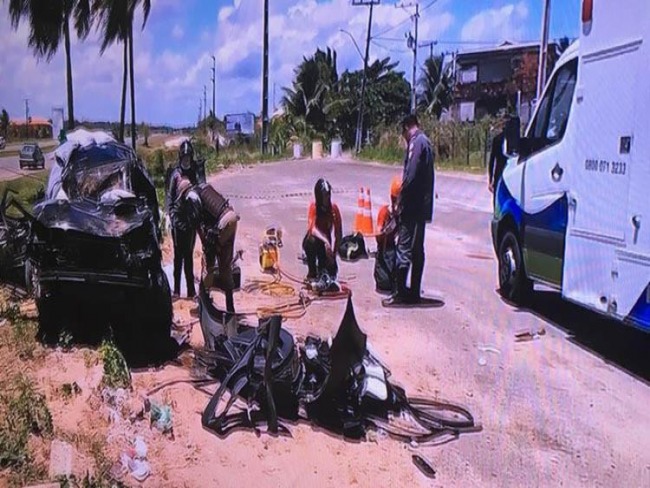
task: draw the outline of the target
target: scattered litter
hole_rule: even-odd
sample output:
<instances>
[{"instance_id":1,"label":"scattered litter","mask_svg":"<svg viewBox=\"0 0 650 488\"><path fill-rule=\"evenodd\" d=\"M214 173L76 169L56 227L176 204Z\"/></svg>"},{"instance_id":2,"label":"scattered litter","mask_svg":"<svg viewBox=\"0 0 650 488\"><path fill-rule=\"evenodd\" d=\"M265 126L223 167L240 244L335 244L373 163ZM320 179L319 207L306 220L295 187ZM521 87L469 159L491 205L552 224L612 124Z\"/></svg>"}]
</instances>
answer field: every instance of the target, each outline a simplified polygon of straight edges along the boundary
<instances>
[{"instance_id":1,"label":"scattered litter","mask_svg":"<svg viewBox=\"0 0 650 488\"><path fill-rule=\"evenodd\" d=\"M147 444L141 436L137 436L134 440L133 447L121 453L119 463L113 466L111 470L111 475L118 479L128 473L138 482L142 482L146 480L151 473L151 467L146 458L148 450Z\"/></svg>"},{"instance_id":2,"label":"scattered litter","mask_svg":"<svg viewBox=\"0 0 650 488\"><path fill-rule=\"evenodd\" d=\"M535 331L530 330L521 331L515 334L515 342L525 342L535 340L546 334L546 329L543 327Z\"/></svg>"},{"instance_id":3,"label":"scattered litter","mask_svg":"<svg viewBox=\"0 0 650 488\"><path fill-rule=\"evenodd\" d=\"M0 319L0 327L4 326L7 322L7 320L6 319L2 319L1 321Z\"/></svg>"},{"instance_id":4,"label":"scattered litter","mask_svg":"<svg viewBox=\"0 0 650 488\"><path fill-rule=\"evenodd\" d=\"M414 449L417 449L419 447L419 443L417 441L413 440L410 443L410 447Z\"/></svg>"},{"instance_id":5,"label":"scattered litter","mask_svg":"<svg viewBox=\"0 0 650 488\"><path fill-rule=\"evenodd\" d=\"M478 364L481 366L485 366L487 365L487 361L486 358L481 356L478 360Z\"/></svg>"},{"instance_id":6,"label":"scattered litter","mask_svg":"<svg viewBox=\"0 0 650 488\"><path fill-rule=\"evenodd\" d=\"M173 427L172 420L172 411L170 405L162 405L152 400L146 400L145 406L150 412L150 424L163 433L171 432ZM147 401L148 403L148 409L147 406Z\"/></svg>"},{"instance_id":7,"label":"scattered litter","mask_svg":"<svg viewBox=\"0 0 650 488\"><path fill-rule=\"evenodd\" d=\"M436 472L429 461L428 461L421 456L417 454L412 454L412 461L421 472L426 476L430 478L435 478Z\"/></svg>"},{"instance_id":8,"label":"scattered litter","mask_svg":"<svg viewBox=\"0 0 650 488\"><path fill-rule=\"evenodd\" d=\"M136 454L138 458L142 459L146 459L148 450L148 446L144 440L141 436L137 436L135 439L134 444L134 449Z\"/></svg>"},{"instance_id":9,"label":"scattered litter","mask_svg":"<svg viewBox=\"0 0 650 488\"><path fill-rule=\"evenodd\" d=\"M377 441L383 441L387 439L388 437L388 433L383 429L377 429L376 434Z\"/></svg>"},{"instance_id":10,"label":"scattered litter","mask_svg":"<svg viewBox=\"0 0 650 488\"><path fill-rule=\"evenodd\" d=\"M51 445L50 456L49 475L52 480L58 477L69 477L72 473L73 447L69 443L58 440L53 440Z\"/></svg>"},{"instance_id":11,"label":"scattered litter","mask_svg":"<svg viewBox=\"0 0 650 488\"><path fill-rule=\"evenodd\" d=\"M495 354L499 354L501 353L500 350L493 346L487 345L485 346L478 346L479 351L486 352L491 352Z\"/></svg>"}]
</instances>

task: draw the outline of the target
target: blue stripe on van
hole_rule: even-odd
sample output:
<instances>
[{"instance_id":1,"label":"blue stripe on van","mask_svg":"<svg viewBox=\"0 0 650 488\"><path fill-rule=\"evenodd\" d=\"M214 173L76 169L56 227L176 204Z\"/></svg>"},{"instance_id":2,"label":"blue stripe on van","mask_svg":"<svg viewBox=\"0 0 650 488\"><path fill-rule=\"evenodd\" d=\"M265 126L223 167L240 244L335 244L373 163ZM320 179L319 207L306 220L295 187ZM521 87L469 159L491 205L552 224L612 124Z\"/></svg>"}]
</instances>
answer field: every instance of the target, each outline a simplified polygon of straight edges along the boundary
<instances>
[{"instance_id":1,"label":"blue stripe on van","mask_svg":"<svg viewBox=\"0 0 650 488\"><path fill-rule=\"evenodd\" d=\"M503 178L501 178L497 184L495 202L494 216L496 221L499 221L507 215L511 215L514 220L517 227L520 228L524 212L510 192Z\"/></svg>"},{"instance_id":2,"label":"blue stripe on van","mask_svg":"<svg viewBox=\"0 0 650 488\"><path fill-rule=\"evenodd\" d=\"M512 195L502 178L497 185L494 214L496 222L510 214L516 223L517 228L521 229L522 222L530 226L543 229L553 232L565 234L568 222L568 200L565 194L544 210L536 214L531 214L525 213Z\"/></svg>"},{"instance_id":3,"label":"blue stripe on van","mask_svg":"<svg viewBox=\"0 0 650 488\"><path fill-rule=\"evenodd\" d=\"M626 318L625 321L647 332L650 332L650 304L647 300L647 288L646 288L636 302L630 313Z\"/></svg>"}]
</instances>

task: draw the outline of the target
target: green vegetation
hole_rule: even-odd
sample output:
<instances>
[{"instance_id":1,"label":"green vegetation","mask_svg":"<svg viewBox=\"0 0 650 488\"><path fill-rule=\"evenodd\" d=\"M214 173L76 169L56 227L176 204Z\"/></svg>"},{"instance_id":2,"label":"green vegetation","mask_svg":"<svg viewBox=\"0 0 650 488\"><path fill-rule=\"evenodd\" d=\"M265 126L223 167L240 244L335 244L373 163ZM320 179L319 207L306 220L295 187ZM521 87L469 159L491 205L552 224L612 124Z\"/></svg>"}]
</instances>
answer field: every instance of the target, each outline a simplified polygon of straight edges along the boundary
<instances>
[{"instance_id":1,"label":"green vegetation","mask_svg":"<svg viewBox=\"0 0 650 488\"><path fill-rule=\"evenodd\" d=\"M100 352L102 359L104 372L102 382L106 386L113 388L131 388L131 377L129 369L125 359L120 351L114 343L110 341L104 341L100 348Z\"/></svg>"},{"instance_id":2,"label":"green vegetation","mask_svg":"<svg viewBox=\"0 0 650 488\"><path fill-rule=\"evenodd\" d=\"M45 187L47 179L48 171L40 171L8 181L0 181L0 199L7 189L11 192L13 198L16 200L28 210L31 210L37 199L38 192Z\"/></svg>"},{"instance_id":3,"label":"green vegetation","mask_svg":"<svg viewBox=\"0 0 650 488\"><path fill-rule=\"evenodd\" d=\"M30 434L41 436L51 436L53 429L52 418L43 395L37 391L32 381L24 375L18 375L0 382L0 468L19 468L24 467L30 463L28 444Z\"/></svg>"}]
</instances>

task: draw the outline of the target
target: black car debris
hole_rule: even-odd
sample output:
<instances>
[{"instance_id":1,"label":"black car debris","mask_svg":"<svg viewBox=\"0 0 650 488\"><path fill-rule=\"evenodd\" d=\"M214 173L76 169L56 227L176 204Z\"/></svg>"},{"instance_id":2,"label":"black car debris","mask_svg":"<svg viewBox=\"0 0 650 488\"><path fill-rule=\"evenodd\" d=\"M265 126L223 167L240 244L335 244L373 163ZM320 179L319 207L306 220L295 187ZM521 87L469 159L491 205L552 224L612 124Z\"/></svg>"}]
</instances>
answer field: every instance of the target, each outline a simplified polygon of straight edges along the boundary
<instances>
[{"instance_id":1,"label":"black car debris","mask_svg":"<svg viewBox=\"0 0 650 488\"><path fill-rule=\"evenodd\" d=\"M282 316L272 316L261 318L257 327L246 324L246 317L229 314L215 307L205 287L201 283L199 295L199 316L206 347L196 352L197 368L221 383L201 415L203 428L222 438L237 430L248 429L259 432L264 427L272 434L291 435L288 425L304 421L350 440L363 440L369 431L382 432L395 439L412 444L427 444L451 440L463 434L482 430L469 411L460 406L432 399L407 396L406 391L389 380L390 370L371 352L366 337L358 325L350 296L339 329L331 342L309 335L299 345L287 330L282 327Z\"/></svg>"},{"instance_id":2,"label":"black car debris","mask_svg":"<svg viewBox=\"0 0 650 488\"><path fill-rule=\"evenodd\" d=\"M23 254L15 254L12 266L18 269L22 263L26 288L34 293L39 313L40 328L43 340L56 340L63 324L79 315L78 311L85 307L109 322L118 341L125 345L133 344L134 335L147 338L146 346L169 338L172 316L170 288L162 267L160 216L155 187L148 173L131 148L108 138L95 141L91 135L84 144L68 142L55 151L56 161L50 173L45 194L35 205L32 214L22 210L22 219L9 220L3 210L4 227L25 229L24 238L12 243L14 248L24 250ZM12 273L19 277L20 270Z\"/></svg>"}]
</instances>

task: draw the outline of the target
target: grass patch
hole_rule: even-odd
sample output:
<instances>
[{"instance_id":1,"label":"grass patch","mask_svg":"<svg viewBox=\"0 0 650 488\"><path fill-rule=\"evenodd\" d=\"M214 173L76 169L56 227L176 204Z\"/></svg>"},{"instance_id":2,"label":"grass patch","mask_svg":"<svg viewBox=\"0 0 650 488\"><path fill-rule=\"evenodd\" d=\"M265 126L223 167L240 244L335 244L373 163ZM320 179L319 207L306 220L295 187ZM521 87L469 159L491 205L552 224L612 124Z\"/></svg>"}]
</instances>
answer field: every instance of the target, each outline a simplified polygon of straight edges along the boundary
<instances>
[{"instance_id":1,"label":"grass patch","mask_svg":"<svg viewBox=\"0 0 650 488\"><path fill-rule=\"evenodd\" d=\"M13 198L15 199L28 210L31 210L36 201L38 192L45 187L48 175L48 171L39 171L32 174L7 181L0 181L0 198L8 190ZM14 209L11 215L17 215Z\"/></svg>"},{"instance_id":2,"label":"grass patch","mask_svg":"<svg viewBox=\"0 0 650 488\"><path fill-rule=\"evenodd\" d=\"M36 321L22 314L18 304L12 302L0 303L0 319L5 320L10 324L11 336L3 335L2 345L10 348L12 354L22 360L30 360L34 359L43 351L36 337L38 330L38 325Z\"/></svg>"},{"instance_id":3,"label":"grass patch","mask_svg":"<svg viewBox=\"0 0 650 488\"><path fill-rule=\"evenodd\" d=\"M485 166L482 152L475 152L470 154L469 165L466 158L444 159L436 158L435 163L436 169L450 171L465 172L475 174L484 174L487 170ZM377 162L400 166L403 164L404 152L389 148L368 147L363 149L357 158L363 161Z\"/></svg>"},{"instance_id":4,"label":"grass patch","mask_svg":"<svg viewBox=\"0 0 650 488\"><path fill-rule=\"evenodd\" d=\"M100 352L103 364L103 376L102 383L106 386L113 388L124 388L126 389L131 387L131 377L129 369L125 359L120 351L114 343L109 341L104 341L100 348Z\"/></svg>"},{"instance_id":5,"label":"grass patch","mask_svg":"<svg viewBox=\"0 0 650 488\"><path fill-rule=\"evenodd\" d=\"M61 477L56 480L60 484L60 488L122 488L127 486L119 481L115 480L111 477L107 475L97 477L88 473L82 478L78 478L72 474L70 477Z\"/></svg>"},{"instance_id":6,"label":"grass patch","mask_svg":"<svg viewBox=\"0 0 650 488\"><path fill-rule=\"evenodd\" d=\"M11 468L20 471L27 468L31 461L28 445L30 435L49 437L53 431L52 418L44 396L37 391L32 381L26 376L20 374L0 383L0 468Z\"/></svg>"}]
</instances>

